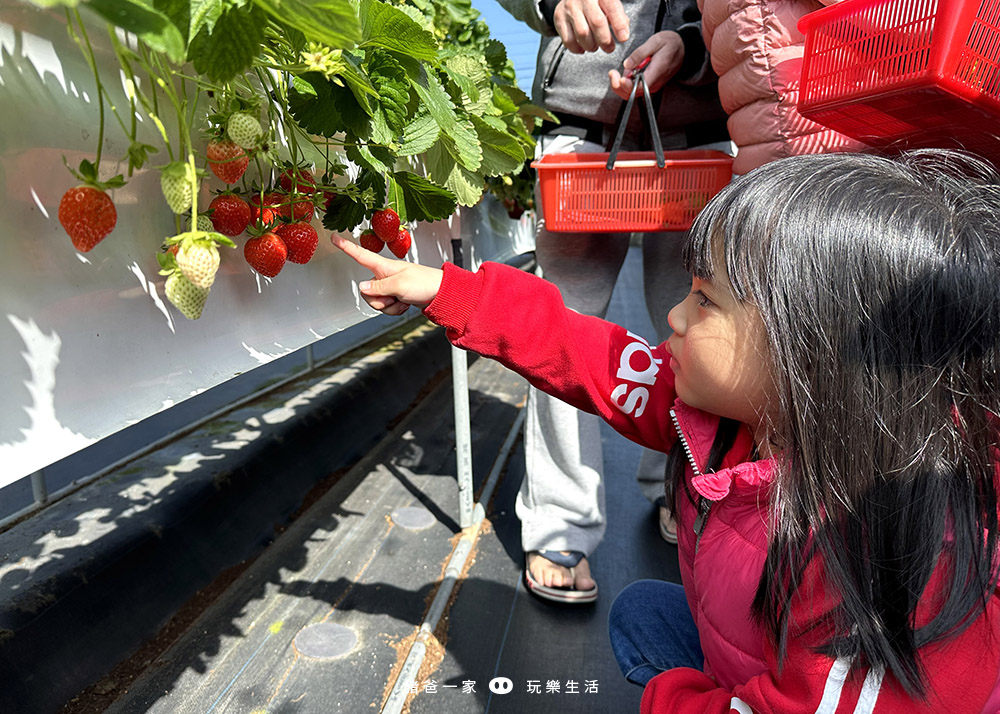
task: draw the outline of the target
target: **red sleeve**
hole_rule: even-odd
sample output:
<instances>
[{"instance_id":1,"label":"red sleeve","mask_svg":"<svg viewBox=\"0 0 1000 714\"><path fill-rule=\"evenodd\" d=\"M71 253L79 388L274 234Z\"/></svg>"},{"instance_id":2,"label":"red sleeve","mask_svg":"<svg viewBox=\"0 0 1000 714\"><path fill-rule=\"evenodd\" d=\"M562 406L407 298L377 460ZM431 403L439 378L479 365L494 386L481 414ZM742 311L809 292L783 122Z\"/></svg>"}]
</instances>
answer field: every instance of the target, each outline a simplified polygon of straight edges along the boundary
<instances>
[{"instance_id":1,"label":"red sleeve","mask_svg":"<svg viewBox=\"0 0 1000 714\"><path fill-rule=\"evenodd\" d=\"M612 323L594 317L582 315L566 308L556 286L528 273L496 263L485 263L475 274L446 263L441 288L435 300L424 309L429 319L445 327L448 338L457 346L495 359L526 378L534 386L576 407L604 418L616 431L641 444L657 450L667 450L676 435L668 415L675 398L673 374L667 366L668 358L661 347L651 347L645 340Z\"/></svg>"},{"instance_id":2,"label":"red sleeve","mask_svg":"<svg viewBox=\"0 0 1000 714\"><path fill-rule=\"evenodd\" d=\"M805 624L798 628L800 636L790 636L787 653L782 668L778 669L775 648L766 646L767 671L731 691L718 688L712 679L700 671L684 668L667 671L652 679L643 693L641 714L852 714L858 712L874 714L980 714L996 683L1000 662L1000 599L993 597L988 610L956 638L924 648L920 657L926 674L927 699L923 701L909 697L891 675L883 676L874 669L850 675L847 662L816 653L815 645L826 639L823 627L808 629ZM793 603L792 630L796 631L796 623L814 622L828 610L833 601L818 582L820 569L811 565Z\"/></svg>"}]
</instances>

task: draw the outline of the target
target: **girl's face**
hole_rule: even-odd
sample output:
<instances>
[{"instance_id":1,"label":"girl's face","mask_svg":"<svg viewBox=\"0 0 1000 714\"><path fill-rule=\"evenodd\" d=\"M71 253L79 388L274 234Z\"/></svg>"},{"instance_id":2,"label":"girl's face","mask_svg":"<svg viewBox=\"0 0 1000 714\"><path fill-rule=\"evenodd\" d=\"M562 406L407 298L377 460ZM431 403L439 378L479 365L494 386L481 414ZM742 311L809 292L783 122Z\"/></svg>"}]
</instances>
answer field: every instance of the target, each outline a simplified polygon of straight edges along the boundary
<instances>
[{"instance_id":1,"label":"girl's face","mask_svg":"<svg viewBox=\"0 0 1000 714\"><path fill-rule=\"evenodd\" d=\"M669 363L675 375L675 387L678 395L686 404L719 416L731 418L747 424L755 431L762 425L774 400L775 389L767 369L767 343L762 321L756 308L736 300L724 275L718 275L711 281L693 276L690 294L670 310L667 320L675 333L666 341L671 355Z\"/></svg>"}]
</instances>

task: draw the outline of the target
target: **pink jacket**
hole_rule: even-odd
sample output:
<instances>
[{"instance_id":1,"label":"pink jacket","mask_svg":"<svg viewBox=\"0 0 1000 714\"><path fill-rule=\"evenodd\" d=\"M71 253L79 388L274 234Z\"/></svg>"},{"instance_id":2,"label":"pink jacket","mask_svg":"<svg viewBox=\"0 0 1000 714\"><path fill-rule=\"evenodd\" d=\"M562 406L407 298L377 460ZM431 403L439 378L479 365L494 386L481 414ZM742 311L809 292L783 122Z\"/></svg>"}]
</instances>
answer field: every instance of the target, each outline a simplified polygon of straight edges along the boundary
<instances>
[{"instance_id":1,"label":"pink jacket","mask_svg":"<svg viewBox=\"0 0 1000 714\"><path fill-rule=\"evenodd\" d=\"M804 38L797 28L798 18L836 0L733 0L697 0L703 15L702 30L711 58L712 65L719 77L718 89L722 106L729 115L728 124L730 135L739 150L733 166L734 173L743 174L774 159L799 154L862 150L866 145L804 118L797 111Z\"/></svg>"},{"instance_id":2,"label":"pink jacket","mask_svg":"<svg viewBox=\"0 0 1000 714\"><path fill-rule=\"evenodd\" d=\"M678 547L683 585L697 625L705 660L703 671L677 667L651 679L643 696L640 714L797 714L865 712L872 714L981 714L1000 672L1000 598L992 598L988 611L951 641L926 647L921 654L933 699L927 704L906 697L891 676L875 672L845 680L845 663L816 652L817 629L788 639L788 658L780 669L770 639L752 622L751 605L761 574L768 540L768 492L773 474L773 461L749 461L753 441L744 427L716 473L702 473L720 418L686 405L677 398L665 345L653 346L620 326L566 309L556 286L507 266L487 262L474 274L446 263L440 292L424 313L446 329L453 344L496 359L526 377L533 385L579 408L602 416L621 434L647 447L667 451L681 437L691 458L684 487L711 506L698 538L694 530L697 508L683 493L678 500ZM827 592L821 565L807 567L790 615L792 623L818 623L836 600ZM936 585L928 584L925 603L935 603Z\"/></svg>"}]
</instances>

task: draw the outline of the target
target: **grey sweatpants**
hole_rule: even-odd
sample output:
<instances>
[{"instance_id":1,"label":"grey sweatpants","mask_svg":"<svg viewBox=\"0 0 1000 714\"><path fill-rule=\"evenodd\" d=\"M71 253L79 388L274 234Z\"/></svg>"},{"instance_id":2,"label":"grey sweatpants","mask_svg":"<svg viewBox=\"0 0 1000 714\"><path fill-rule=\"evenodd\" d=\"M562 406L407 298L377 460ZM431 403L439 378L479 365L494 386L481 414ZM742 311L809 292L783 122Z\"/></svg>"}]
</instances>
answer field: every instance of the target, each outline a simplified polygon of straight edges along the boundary
<instances>
[{"instance_id":1,"label":"grey sweatpants","mask_svg":"<svg viewBox=\"0 0 1000 714\"><path fill-rule=\"evenodd\" d=\"M579 411L533 388L529 392L525 425L526 474L516 501L516 512L522 524L522 545L525 552L542 549L580 551L589 556L602 539L606 523L604 471L599 418ZM629 247L629 234L549 233L540 219L536 237L536 256L545 278L559 287L567 306L583 314L605 316L617 278ZM642 243L645 302L659 342L670 334L666 313L690 291L690 278L679 259L684 233L644 233ZM641 490L651 501L663 493L666 455L643 449L637 475ZM600 146L568 137L551 137L555 140L576 141L570 150L602 152Z\"/></svg>"}]
</instances>

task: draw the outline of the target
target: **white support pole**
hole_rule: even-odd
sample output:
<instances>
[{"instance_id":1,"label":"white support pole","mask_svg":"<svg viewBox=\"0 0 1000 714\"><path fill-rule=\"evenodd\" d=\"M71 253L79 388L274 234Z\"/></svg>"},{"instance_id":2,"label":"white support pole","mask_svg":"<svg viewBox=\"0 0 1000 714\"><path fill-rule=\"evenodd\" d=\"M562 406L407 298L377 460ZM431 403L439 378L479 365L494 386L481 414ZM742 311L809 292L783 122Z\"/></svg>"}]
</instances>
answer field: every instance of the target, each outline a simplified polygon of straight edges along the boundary
<instances>
[{"instance_id":1,"label":"white support pole","mask_svg":"<svg viewBox=\"0 0 1000 714\"><path fill-rule=\"evenodd\" d=\"M459 523L461 528L467 528L473 524L473 477L472 468L470 412L468 390L468 368L467 355L464 351L452 346L453 391L458 489L459 494ZM462 239L452 239L453 263L458 267L463 267Z\"/></svg>"}]
</instances>

